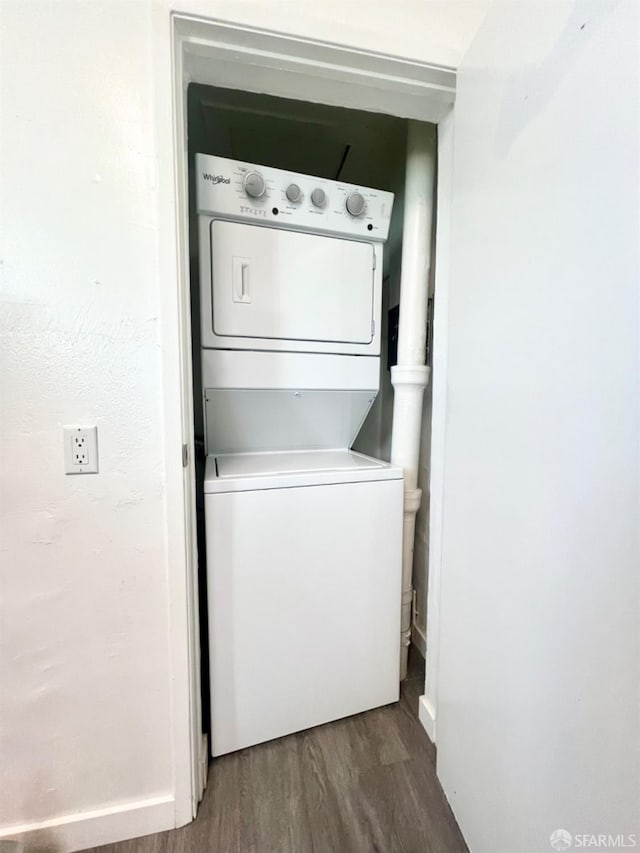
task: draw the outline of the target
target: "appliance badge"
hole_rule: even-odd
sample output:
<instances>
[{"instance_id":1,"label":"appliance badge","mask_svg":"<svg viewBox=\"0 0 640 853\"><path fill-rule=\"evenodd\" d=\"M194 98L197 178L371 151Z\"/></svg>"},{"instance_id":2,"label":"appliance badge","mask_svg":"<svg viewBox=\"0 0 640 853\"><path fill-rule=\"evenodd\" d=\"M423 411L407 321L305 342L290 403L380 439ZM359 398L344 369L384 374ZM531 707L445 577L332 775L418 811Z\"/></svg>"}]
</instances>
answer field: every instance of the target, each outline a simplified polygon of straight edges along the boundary
<instances>
[{"instance_id":1,"label":"appliance badge","mask_svg":"<svg viewBox=\"0 0 640 853\"><path fill-rule=\"evenodd\" d=\"M203 179L210 181L214 184L230 184L230 179L222 175L214 175L207 173L203 173Z\"/></svg>"},{"instance_id":2,"label":"appliance badge","mask_svg":"<svg viewBox=\"0 0 640 853\"><path fill-rule=\"evenodd\" d=\"M266 217L266 211L261 209L253 208L248 206L240 205L240 212L243 214L249 214L253 216L260 217Z\"/></svg>"}]
</instances>

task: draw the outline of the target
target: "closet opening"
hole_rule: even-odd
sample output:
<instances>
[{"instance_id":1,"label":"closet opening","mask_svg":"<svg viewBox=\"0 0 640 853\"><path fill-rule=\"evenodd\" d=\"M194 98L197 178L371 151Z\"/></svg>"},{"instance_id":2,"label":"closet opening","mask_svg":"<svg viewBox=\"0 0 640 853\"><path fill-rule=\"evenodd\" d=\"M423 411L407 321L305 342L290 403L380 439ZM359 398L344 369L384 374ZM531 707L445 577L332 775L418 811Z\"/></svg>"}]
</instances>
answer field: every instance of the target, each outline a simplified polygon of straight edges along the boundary
<instances>
[{"instance_id":1,"label":"closet opening","mask_svg":"<svg viewBox=\"0 0 640 853\"><path fill-rule=\"evenodd\" d=\"M242 514L242 530L229 546L237 553L251 537L263 537L266 553L250 552L241 567L261 559L277 563L281 539L269 537L281 508L238 503L243 477L274 466L273 452L292 476L286 488L303 487L305 468L321 469L320 476L306 480L317 495L347 466L366 467L362 459L391 463L394 395L390 369L397 364L409 120L383 114L191 82L187 90L189 262L195 476L202 725L215 754L211 719L216 717L216 688L209 677L214 670L227 690L236 675L224 669L231 642L243 662L251 653L242 635L243 619L260 619L260 604L269 590L256 591L259 579L238 585L230 578L211 592L212 551ZM425 655L429 507L428 494L432 384L428 380L423 394L417 486L423 493L416 519L413 581L398 602L410 619L409 632L396 630L392 656L402 658L401 646L411 640L417 654ZM381 280L378 309L364 276L358 285L356 243L364 248L381 224L375 218L359 232L336 235L331 226L318 225L325 243L306 237L317 232L302 219L286 225L288 206L297 215L295 187L312 214L313 182L323 186L328 207L318 207L318 218L351 194L356 204L344 217L348 227L359 225L360 203L372 213L379 199L394 196L382 250L373 251L383 266L369 275ZM306 286L310 308L301 327L301 313L269 318L273 305L257 306L260 269L257 259L244 256L258 251L253 238L282 227L284 239L264 245L263 264L277 255L280 272L291 267L292 289L283 288L277 299L292 305ZM205 179L211 187L229 182L248 202L230 212L216 211L204 225L198 185ZM342 552L369 539L367 530L384 526L386 505L368 506L365 483L381 479L382 466L361 483L348 471L348 508L356 485L364 489L361 540L345 538ZM237 488L232 511L222 510L215 535L207 534L206 507L211 469L220 485L223 466L231 472L213 501ZM305 642L316 659L329 641L310 638L315 630L310 609L300 614L285 657ZM422 334L427 366L432 363L434 266L431 262ZM221 656L212 660L212 617L217 628L225 611L230 612ZM347 321L350 311L358 312L355 289L373 303L370 328L354 313L352 328ZM375 381L362 377L364 363L371 374L373 361L364 347L377 338ZM282 587L292 595L282 606L282 620L298 607L290 579ZM230 256L216 267L213 228ZM425 124L418 131L435 152L436 125ZM295 453L339 451L350 452L350 457L299 457ZM260 191L264 179L270 198L262 207L249 193ZM237 706L224 712L226 728L237 726ZM257 726L259 740L287 732ZM361 581L345 588L345 595L366 595ZM246 223L251 208L270 220ZM214 313L212 346L207 337L208 312ZM215 285L227 272L230 278L215 295ZM321 376L332 358L334 375ZM288 185L276 186L279 174L286 175ZM332 302L327 295L334 284L338 288ZM399 621L390 611L381 621ZM301 253L292 268L288 255ZM348 604L337 608L347 620ZM211 289L212 297L203 300L203 288ZM363 709L354 697L352 713ZM217 564L230 555L216 552ZM375 699L365 698L365 707L374 707ZM391 701L382 690L379 704ZM349 713L349 700L337 706ZM242 247L249 234L251 252ZM245 744L231 739L232 749ZM321 264L334 264L325 274ZM279 669L273 658L266 666ZM240 589L243 601L234 600Z\"/></svg>"}]
</instances>

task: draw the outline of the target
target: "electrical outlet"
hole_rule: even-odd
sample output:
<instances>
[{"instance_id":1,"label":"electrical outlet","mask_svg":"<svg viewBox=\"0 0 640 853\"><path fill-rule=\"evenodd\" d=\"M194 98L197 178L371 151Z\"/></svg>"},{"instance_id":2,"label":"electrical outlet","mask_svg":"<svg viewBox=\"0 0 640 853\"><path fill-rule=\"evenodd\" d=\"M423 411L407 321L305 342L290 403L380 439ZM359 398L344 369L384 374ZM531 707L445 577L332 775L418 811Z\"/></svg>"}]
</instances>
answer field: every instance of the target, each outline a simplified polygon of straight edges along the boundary
<instances>
[{"instance_id":1,"label":"electrical outlet","mask_svg":"<svg viewBox=\"0 0 640 853\"><path fill-rule=\"evenodd\" d=\"M98 473L97 427L64 426L63 430L64 444L65 470L66 474L81 474Z\"/></svg>"},{"instance_id":2,"label":"electrical outlet","mask_svg":"<svg viewBox=\"0 0 640 853\"><path fill-rule=\"evenodd\" d=\"M73 434L71 439L72 447L72 464L85 467L89 464L89 456L86 435L80 430Z\"/></svg>"}]
</instances>

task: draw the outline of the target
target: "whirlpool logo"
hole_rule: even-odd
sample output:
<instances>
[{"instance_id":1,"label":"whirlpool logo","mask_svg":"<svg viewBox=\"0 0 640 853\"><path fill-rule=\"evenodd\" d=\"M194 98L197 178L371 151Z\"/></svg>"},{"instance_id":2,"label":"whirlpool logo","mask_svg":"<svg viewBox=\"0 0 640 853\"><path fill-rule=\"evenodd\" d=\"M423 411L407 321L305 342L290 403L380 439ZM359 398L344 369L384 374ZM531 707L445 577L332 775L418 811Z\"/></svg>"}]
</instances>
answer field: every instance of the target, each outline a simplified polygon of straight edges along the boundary
<instances>
[{"instance_id":1,"label":"whirlpool logo","mask_svg":"<svg viewBox=\"0 0 640 853\"><path fill-rule=\"evenodd\" d=\"M211 182L214 184L230 184L230 179L222 175L214 175L207 173L203 173L203 179Z\"/></svg>"}]
</instances>

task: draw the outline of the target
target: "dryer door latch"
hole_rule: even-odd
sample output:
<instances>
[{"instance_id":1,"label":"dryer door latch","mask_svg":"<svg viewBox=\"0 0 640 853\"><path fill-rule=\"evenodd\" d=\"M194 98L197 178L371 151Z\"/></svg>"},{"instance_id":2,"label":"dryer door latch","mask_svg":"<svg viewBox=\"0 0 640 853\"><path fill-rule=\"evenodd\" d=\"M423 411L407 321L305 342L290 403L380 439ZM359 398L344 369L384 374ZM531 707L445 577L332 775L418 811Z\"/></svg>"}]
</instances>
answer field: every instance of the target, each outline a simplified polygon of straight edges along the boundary
<instances>
[{"instance_id":1,"label":"dryer door latch","mask_svg":"<svg viewBox=\"0 0 640 853\"><path fill-rule=\"evenodd\" d=\"M251 303L250 282L250 263L248 258L233 257L232 262L232 286L233 292L232 296L233 302L242 303Z\"/></svg>"}]
</instances>

